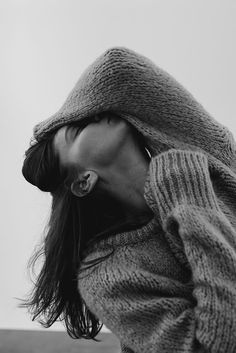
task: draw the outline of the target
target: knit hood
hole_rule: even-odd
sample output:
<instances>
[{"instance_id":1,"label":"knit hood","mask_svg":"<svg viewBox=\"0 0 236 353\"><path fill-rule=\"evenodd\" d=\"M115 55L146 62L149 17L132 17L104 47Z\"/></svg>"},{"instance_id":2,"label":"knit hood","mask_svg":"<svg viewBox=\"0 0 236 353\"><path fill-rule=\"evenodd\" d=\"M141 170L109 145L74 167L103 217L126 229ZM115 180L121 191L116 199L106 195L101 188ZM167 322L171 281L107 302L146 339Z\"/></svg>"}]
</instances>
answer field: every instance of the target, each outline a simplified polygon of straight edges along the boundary
<instances>
[{"instance_id":1,"label":"knit hood","mask_svg":"<svg viewBox=\"0 0 236 353\"><path fill-rule=\"evenodd\" d=\"M36 125L34 129L34 135L31 142L36 142L46 138L47 134L66 124L81 121L96 114L107 111L114 112L134 126L144 136L147 147L152 156L172 148L194 150L207 154L212 165L218 164L236 173L236 144L232 134L227 128L215 120L189 92L169 74L144 56L124 47L115 47L107 50L92 63L82 74L61 108L52 116Z\"/></svg>"}]
</instances>

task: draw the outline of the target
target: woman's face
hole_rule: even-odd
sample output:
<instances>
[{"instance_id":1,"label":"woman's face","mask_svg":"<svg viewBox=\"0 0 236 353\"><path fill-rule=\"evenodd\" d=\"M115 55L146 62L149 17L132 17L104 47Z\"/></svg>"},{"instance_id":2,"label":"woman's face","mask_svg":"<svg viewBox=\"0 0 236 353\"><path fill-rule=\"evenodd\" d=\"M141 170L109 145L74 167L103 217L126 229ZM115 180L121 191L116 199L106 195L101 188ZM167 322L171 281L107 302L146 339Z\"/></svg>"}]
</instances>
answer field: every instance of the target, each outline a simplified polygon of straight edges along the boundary
<instances>
[{"instance_id":1,"label":"woman's face","mask_svg":"<svg viewBox=\"0 0 236 353\"><path fill-rule=\"evenodd\" d=\"M61 127L56 133L53 140L53 145L56 152L59 156L60 163L65 167L74 168L79 171L91 169L96 169L109 167L115 159L117 155L124 145L126 140L131 134L131 126L125 120L108 113L105 117L101 118L96 121L96 118L90 121L86 126L82 127L75 123Z\"/></svg>"}]
</instances>

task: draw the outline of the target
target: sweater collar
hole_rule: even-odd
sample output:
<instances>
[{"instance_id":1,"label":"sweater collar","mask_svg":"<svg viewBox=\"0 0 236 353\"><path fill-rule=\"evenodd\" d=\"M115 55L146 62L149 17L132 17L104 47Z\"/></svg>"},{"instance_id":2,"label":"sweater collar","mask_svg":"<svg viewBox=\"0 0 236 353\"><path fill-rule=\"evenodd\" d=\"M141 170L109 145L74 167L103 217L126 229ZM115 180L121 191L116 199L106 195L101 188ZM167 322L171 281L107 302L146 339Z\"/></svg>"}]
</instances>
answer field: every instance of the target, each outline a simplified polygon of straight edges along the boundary
<instances>
[{"instance_id":1,"label":"sweater collar","mask_svg":"<svg viewBox=\"0 0 236 353\"><path fill-rule=\"evenodd\" d=\"M158 229L159 225L155 216L153 214L143 219L139 219L135 222L125 221L98 234L93 238L87 248L86 253L97 248L116 247L120 245L125 245L129 243L133 243L141 241L145 239L149 238L155 234ZM150 160L149 167L147 171L143 192L144 197L149 207L153 210L153 202L154 202L150 188L150 169L153 162L154 156Z\"/></svg>"}]
</instances>

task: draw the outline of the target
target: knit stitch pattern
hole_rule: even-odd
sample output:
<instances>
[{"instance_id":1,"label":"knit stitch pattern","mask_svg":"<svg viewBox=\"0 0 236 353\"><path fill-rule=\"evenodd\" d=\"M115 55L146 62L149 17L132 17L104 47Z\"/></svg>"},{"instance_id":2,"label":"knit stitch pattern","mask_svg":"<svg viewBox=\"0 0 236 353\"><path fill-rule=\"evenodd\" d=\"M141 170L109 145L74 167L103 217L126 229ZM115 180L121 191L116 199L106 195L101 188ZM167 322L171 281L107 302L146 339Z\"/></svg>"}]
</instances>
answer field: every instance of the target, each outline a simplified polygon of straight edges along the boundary
<instances>
[{"instance_id":1,"label":"knit stitch pattern","mask_svg":"<svg viewBox=\"0 0 236 353\"><path fill-rule=\"evenodd\" d=\"M144 56L124 47L113 47L102 54L84 71L60 109L54 115L35 125L31 143L37 143L62 126L74 122L79 123L98 113L109 111L115 113L128 122L143 135L147 147L152 157L144 188L144 198L154 214L153 219L141 227L134 230L108 234L106 239L97 240L84 252L84 262L113 253L103 261L89 269L82 265L78 278L78 288L87 306L120 340L122 353L236 353L236 144L232 134L227 128L215 120L193 96L169 74Z\"/></svg>"},{"instance_id":2,"label":"knit stitch pattern","mask_svg":"<svg viewBox=\"0 0 236 353\"><path fill-rule=\"evenodd\" d=\"M83 72L61 108L52 116L37 124L34 128L34 135L30 143L39 141L47 136L47 134L66 124L74 122L82 122L89 117L105 111L111 111L118 114L121 118L125 119L144 135L147 146L152 155L165 151L171 148L177 148L204 151L208 154L213 163L217 163L216 159L230 167L233 166L236 173L236 145L231 132L224 126L214 119L194 97L171 75L144 56L124 47L115 47L107 50L101 55Z\"/></svg>"},{"instance_id":3,"label":"knit stitch pattern","mask_svg":"<svg viewBox=\"0 0 236 353\"><path fill-rule=\"evenodd\" d=\"M236 225L227 218L224 205L220 199L220 183L213 185L206 156L200 153L172 149L151 159L144 189L144 197L155 216L148 224L135 231L114 235L95 243L86 252L84 261L107 255L112 248L114 253L93 268L82 271L78 277L78 289L91 311L120 339L122 352L139 353L165 353L169 352L184 353L198 352L221 353L236 353Z\"/></svg>"}]
</instances>

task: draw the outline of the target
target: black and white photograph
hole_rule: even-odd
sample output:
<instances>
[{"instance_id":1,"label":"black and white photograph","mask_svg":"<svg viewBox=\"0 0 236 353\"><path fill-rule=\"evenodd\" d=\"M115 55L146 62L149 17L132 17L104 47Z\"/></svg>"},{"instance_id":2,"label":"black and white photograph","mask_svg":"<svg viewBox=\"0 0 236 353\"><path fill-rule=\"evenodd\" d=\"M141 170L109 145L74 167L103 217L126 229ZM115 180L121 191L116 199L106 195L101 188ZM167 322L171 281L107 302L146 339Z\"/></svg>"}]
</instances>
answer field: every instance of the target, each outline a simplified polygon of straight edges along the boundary
<instances>
[{"instance_id":1,"label":"black and white photograph","mask_svg":"<svg viewBox=\"0 0 236 353\"><path fill-rule=\"evenodd\" d=\"M1 120L1 220L0 273L1 281L0 304L0 353L236 353L236 50L236 4L234 0L7 0L0 0L1 50L0 60L1 80L0 88Z\"/></svg>"}]
</instances>

